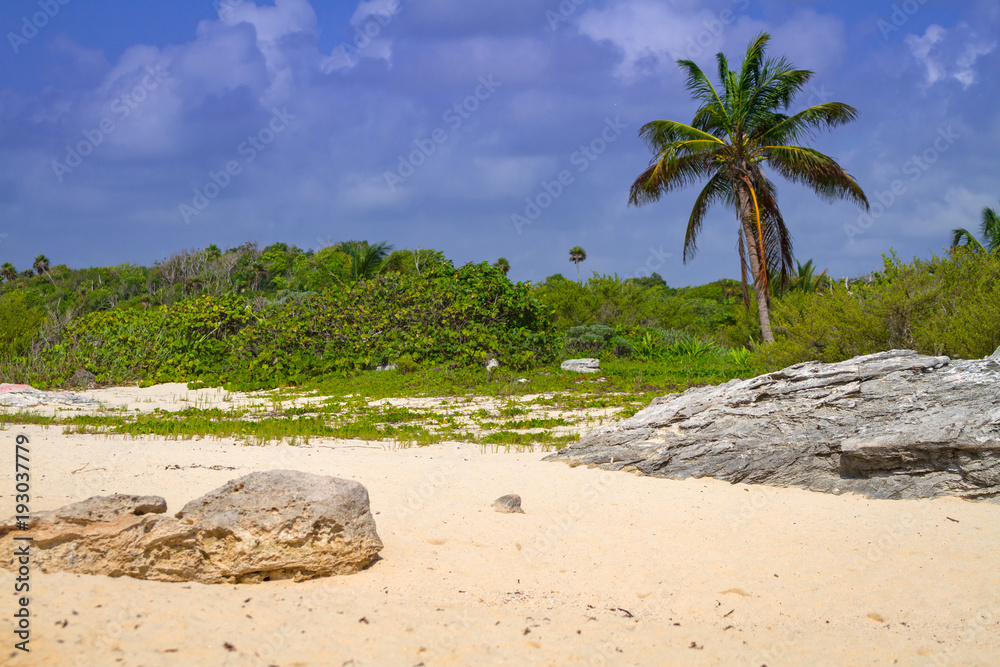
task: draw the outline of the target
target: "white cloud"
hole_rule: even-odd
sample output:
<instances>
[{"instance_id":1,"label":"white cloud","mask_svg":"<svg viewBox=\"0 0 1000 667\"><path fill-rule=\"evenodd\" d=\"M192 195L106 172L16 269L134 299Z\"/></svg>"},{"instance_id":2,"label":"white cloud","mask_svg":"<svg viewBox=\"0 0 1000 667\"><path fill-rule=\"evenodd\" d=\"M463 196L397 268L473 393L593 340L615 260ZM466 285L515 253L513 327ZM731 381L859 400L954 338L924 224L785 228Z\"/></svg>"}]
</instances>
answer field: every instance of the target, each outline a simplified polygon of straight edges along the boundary
<instances>
[{"instance_id":1,"label":"white cloud","mask_svg":"<svg viewBox=\"0 0 1000 667\"><path fill-rule=\"evenodd\" d=\"M274 6L258 6L254 3L241 0L222 0L219 9L219 20L225 26L237 26L244 23L252 25L256 31L258 48L264 56L271 82L265 94L265 104L275 104L287 99L291 91L293 80L292 65L289 61L281 43L284 38L299 33L315 34L317 30L317 19L309 0L276 0Z\"/></svg>"},{"instance_id":2,"label":"white cloud","mask_svg":"<svg viewBox=\"0 0 1000 667\"><path fill-rule=\"evenodd\" d=\"M656 71L668 66L672 69L674 60L685 58L696 59L705 54L721 50L727 25L733 21L733 12L722 18L707 9L683 11L657 2L641 0L599 10L589 10L579 18L579 32L597 42L608 41L622 52L622 59L616 68L616 74L626 80L631 79L644 71Z\"/></svg>"},{"instance_id":3,"label":"white cloud","mask_svg":"<svg viewBox=\"0 0 1000 667\"><path fill-rule=\"evenodd\" d=\"M846 50L843 21L839 18L809 9L797 11L784 23L775 26L753 19L743 13L747 3L734 1L715 11L694 5L674 3L667 5L649 0L630 0L616 6L584 13L579 22L579 31L594 40L610 42L622 52L622 59L616 69L616 74L627 81L643 73L675 70L674 63L677 59L692 59L714 74L713 56L718 52L728 52L731 67L736 67L743 48L748 41L761 32L769 32L774 39L768 53L786 56L795 66L814 70L833 69L838 65Z\"/></svg>"},{"instance_id":4,"label":"white cloud","mask_svg":"<svg viewBox=\"0 0 1000 667\"><path fill-rule=\"evenodd\" d=\"M996 41L990 41L977 35L967 24L961 23L949 30L935 24L929 25L923 36L909 35L905 38L905 42L915 60L926 70L926 85L931 86L938 82L953 78L961 83L966 89L977 81L976 63L979 58L992 52L996 46Z\"/></svg>"},{"instance_id":5,"label":"white cloud","mask_svg":"<svg viewBox=\"0 0 1000 667\"><path fill-rule=\"evenodd\" d=\"M392 42L383 33L401 9L400 0L361 0L352 16L350 23L353 33L349 43L343 42L334 48L330 56L324 59L319 65L324 72L353 68L364 58L382 59L391 66L392 60Z\"/></svg>"}]
</instances>

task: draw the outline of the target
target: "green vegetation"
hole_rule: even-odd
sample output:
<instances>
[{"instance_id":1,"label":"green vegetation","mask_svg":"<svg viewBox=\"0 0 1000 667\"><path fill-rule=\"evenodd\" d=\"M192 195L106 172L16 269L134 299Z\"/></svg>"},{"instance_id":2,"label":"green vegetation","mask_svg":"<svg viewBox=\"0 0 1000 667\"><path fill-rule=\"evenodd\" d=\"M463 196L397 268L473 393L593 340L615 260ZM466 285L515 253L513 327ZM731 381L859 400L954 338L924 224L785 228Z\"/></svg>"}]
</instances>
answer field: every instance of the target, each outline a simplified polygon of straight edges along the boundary
<instances>
[{"instance_id":1,"label":"green vegetation","mask_svg":"<svg viewBox=\"0 0 1000 667\"><path fill-rule=\"evenodd\" d=\"M7 355L12 356L25 355L31 348L32 342L36 340L39 335L45 318L41 307L31 305L28 297L25 293L17 291L0 294L0 350L5 350Z\"/></svg>"},{"instance_id":2,"label":"green vegetation","mask_svg":"<svg viewBox=\"0 0 1000 667\"><path fill-rule=\"evenodd\" d=\"M993 208L985 207L982 212L982 217L980 229L984 241L980 242L971 232L963 228L952 230L952 247L966 246L974 250L984 252L1000 252L1000 216Z\"/></svg>"},{"instance_id":3,"label":"green vegetation","mask_svg":"<svg viewBox=\"0 0 1000 667\"><path fill-rule=\"evenodd\" d=\"M774 341L769 318L771 276L780 276L784 285L793 259L790 236L777 204L775 187L761 168L765 162L786 179L809 186L823 199L846 198L868 208L867 199L858 184L831 157L797 144L819 130L845 124L857 118L857 110L845 104L833 102L816 105L789 116L783 113L814 75L809 70L796 70L784 59L765 58L764 50L771 37L763 32L750 43L739 71L732 71L723 53L716 55L722 94L693 60L678 60L678 64L687 74L687 89L699 105L691 125L663 120L646 123L639 134L655 155L647 169L633 182L628 203L636 206L657 201L665 194L707 177L708 181L690 214L684 245L685 262L697 252L697 238L709 208L717 202L735 210L741 224L738 236L744 303L750 306L746 288L748 267L755 288L762 338L767 343Z\"/></svg>"},{"instance_id":4,"label":"green vegetation","mask_svg":"<svg viewBox=\"0 0 1000 667\"><path fill-rule=\"evenodd\" d=\"M595 274L582 284L555 274L537 285L509 282L501 266L483 263L455 268L439 251L388 251L388 245L354 242L355 259L339 245L306 254L278 243L260 252L248 246L224 252L214 247L181 253L150 268L130 266L72 270L38 256L31 278L20 273L0 288L0 380L44 387L61 386L79 367L92 371L102 384L179 382L244 390L295 387L336 396L361 392L370 399L394 396L477 396L512 397L545 392L564 396L557 401L603 401L626 413L662 393L744 377L810 359L834 361L869 352L902 347L958 357L983 357L1000 345L1000 254L956 246L945 256L905 263L891 255L880 273L851 281L834 281L807 260L787 286L771 284L775 344L763 346L755 293L744 308L739 281L723 280L695 287L671 288L658 275L625 279ZM583 356L601 359L601 373L595 378L559 371L560 360ZM193 279L181 279L191 262L205 269ZM498 358L501 369L487 373L485 361ZM232 276L225 280L219 262L228 262ZM396 370L375 372L390 363Z\"/></svg>"},{"instance_id":5,"label":"green vegetation","mask_svg":"<svg viewBox=\"0 0 1000 667\"><path fill-rule=\"evenodd\" d=\"M950 255L905 263L893 255L885 258L883 271L865 280L836 282L816 292L792 291L776 302L774 313L776 344L761 350L759 357L768 367L775 368L806 360L836 361L888 349L913 349L923 353L961 358L979 358L989 355L1000 345L1000 253L985 254L957 247Z\"/></svg>"},{"instance_id":6,"label":"green vegetation","mask_svg":"<svg viewBox=\"0 0 1000 667\"><path fill-rule=\"evenodd\" d=\"M453 269L445 265L421 275L401 273L381 275L313 293L287 295L261 301L241 294L201 295L149 309L119 308L89 313L64 327L57 340L39 353L47 373L27 373L32 384L57 385L76 369L84 366L105 383L143 382L148 384L173 381L231 385L245 390L301 383L332 374L350 374L400 360L404 371L436 365L471 366L496 356L513 369L547 362L555 358L557 337L545 310L527 285L510 283L501 271L484 263Z\"/></svg>"}]
</instances>

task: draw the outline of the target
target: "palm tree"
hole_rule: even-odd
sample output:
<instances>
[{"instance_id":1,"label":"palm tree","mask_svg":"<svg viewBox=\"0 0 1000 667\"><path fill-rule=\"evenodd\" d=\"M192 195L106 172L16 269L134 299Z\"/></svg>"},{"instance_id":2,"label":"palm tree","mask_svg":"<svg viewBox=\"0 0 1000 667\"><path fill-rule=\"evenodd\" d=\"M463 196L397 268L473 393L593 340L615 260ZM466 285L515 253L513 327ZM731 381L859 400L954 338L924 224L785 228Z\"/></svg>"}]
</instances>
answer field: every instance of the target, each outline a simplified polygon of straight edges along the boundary
<instances>
[{"instance_id":1,"label":"palm tree","mask_svg":"<svg viewBox=\"0 0 1000 667\"><path fill-rule=\"evenodd\" d=\"M48 272L50 265L50 261L43 253L34 258L33 267L38 276Z\"/></svg>"},{"instance_id":2,"label":"palm tree","mask_svg":"<svg viewBox=\"0 0 1000 667\"><path fill-rule=\"evenodd\" d=\"M765 162L786 179L809 186L823 199L846 198L868 209L868 199L853 178L831 158L815 150L796 144L819 130L848 123L858 116L855 108L836 102L819 104L789 116L782 113L813 76L811 71L794 69L786 59L765 58L764 50L771 37L763 32L751 41L739 71L731 71L723 53L716 56L721 93L693 60L678 60L678 64L687 74L686 88L699 106L690 125L664 120L649 122L638 133L655 155L648 167L632 184L628 204L638 206L659 200L665 194L705 178L709 180L696 200L687 225L683 256L685 263L697 253L697 238L710 205L720 203L736 212L744 302L748 307L747 271L753 278L764 342L773 342L769 313L769 280L776 273L783 284L791 272L792 249L790 236L776 202L776 187L761 168Z\"/></svg>"},{"instance_id":3,"label":"palm tree","mask_svg":"<svg viewBox=\"0 0 1000 667\"><path fill-rule=\"evenodd\" d=\"M829 280L826 268L819 275L815 275L815 266L813 260L809 259L804 265L796 260L796 276L791 282L790 289L808 292L814 292Z\"/></svg>"},{"instance_id":4,"label":"palm tree","mask_svg":"<svg viewBox=\"0 0 1000 667\"><path fill-rule=\"evenodd\" d=\"M981 231L985 244L976 239L968 230L961 228L953 230L952 246L969 246L975 251L995 252L1000 250L1000 216L993 208L985 207L982 213Z\"/></svg>"},{"instance_id":5,"label":"palm tree","mask_svg":"<svg viewBox=\"0 0 1000 667\"><path fill-rule=\"evenodd\" d=\"M18 273L15 267L9 262L5 262L0 268L0 275L9 282L14 282L18 277Z\"/></svg>"},{"instance_id":6,"label":"palm tree","mask_svg":"<svg viewBox=\"0 0 1000 667\"><path fill-rule=\"evenodd\" d=\"M500 257L495 261L493 265L503 271L504 275L508 275L507 274L511 268L508 260L504 257Z\"/></svg>"},{"instance_id":7,"label":"palm tree","mask_svg":"<svg viewBox=\"0 0 1000 667\"><path fill-rule=\"evenodd\" d=\"M569 256L570 261L576 264L578 275L578 284L580 281L579 264L587 259L586 251L580 246L575 246L570 249L569 253L570 257Z\"/></svg>"},{"instance_id":8,"label":"palm tree","mask_svg":"<svg viewBox=\"0 0 1000 667\"><path fill-rule=\"evenodd\" d=\"M346 254L350 260L351 278L352 283L372 277L378 273L385 260L394 247L387 241L371 244L367 241L359 241L351 240L337 244L336 247Z\"/></svg>"}]
</instances>

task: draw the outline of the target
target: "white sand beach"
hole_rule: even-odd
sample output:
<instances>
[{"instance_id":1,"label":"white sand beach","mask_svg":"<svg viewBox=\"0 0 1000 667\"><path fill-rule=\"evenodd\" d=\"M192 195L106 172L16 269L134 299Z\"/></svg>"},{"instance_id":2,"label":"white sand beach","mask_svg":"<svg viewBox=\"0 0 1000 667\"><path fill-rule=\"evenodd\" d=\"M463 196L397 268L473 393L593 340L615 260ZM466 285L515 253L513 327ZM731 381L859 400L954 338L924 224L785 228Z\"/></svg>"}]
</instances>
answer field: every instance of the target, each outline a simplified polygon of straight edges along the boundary
<instances>
[{"instance_id":1,"label":"white sand beach","mask_svg":"<svg viewBox=\"0 0 1000 667\"><path fill-rule=\"evenodd\" d=\"M175 440L63 434L61 427L11 426L0 434L0 467L13 472L15 434L30 437L33 511L48 510L95 495L118 493L161 495L173 514L186 502L251 471L290 469L356 480L367 487L384 549L378 561L360 574L295 582L213 586L33 571L31 578L31 653L15 652L9 630L0 651L0 663L15 665L275 665L286 667L313 665L660 665L669 664L820 665L996 665L1000 653L1000 505L949 499L898 502L702 480L674 481L543 462L543 452L496 452L462 442L401 449L384 444L313 439L305 446L248 446L225 440ZM132 408L176 404L180 384L85 393ZM521 494L525 514L496 514L489 504L507 492ZM13 473L0 477L0 507L13 514ZM12 610L14 574L0 569L0 585Z\"/></svg>"}]
</instances>

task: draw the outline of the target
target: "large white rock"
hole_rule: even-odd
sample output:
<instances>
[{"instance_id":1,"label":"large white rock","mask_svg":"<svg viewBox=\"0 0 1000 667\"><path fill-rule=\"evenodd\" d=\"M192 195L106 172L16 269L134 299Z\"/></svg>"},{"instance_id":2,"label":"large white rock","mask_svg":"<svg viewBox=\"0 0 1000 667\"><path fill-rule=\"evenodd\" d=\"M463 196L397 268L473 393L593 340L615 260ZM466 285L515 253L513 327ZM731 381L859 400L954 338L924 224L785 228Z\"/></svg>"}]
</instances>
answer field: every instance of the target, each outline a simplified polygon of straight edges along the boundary
<instances>
[{"instance_id":1,"label":"large white rock","mask_svg":"<svg viewBox=\"0 0 1000 667\"><path fill-rule=\"evenodd\" d=\"M595 373L599 371L600 363L598 359L588 358L581 358L579 359L572 359L562 362L561 369L574 372L591 373Z\"/></svg>"},{"instance_id":2,"label":"large white rock","mask_svg":"<svg viewBox=\"0 0 1000 667\"><path fill-rule=\"evenodd\" d=\"M15 568L13 538L20 534L32 535L32 559L42 572L64 571L165 581L196 581L204 583L252 583L280 579L303 579L356 572L374 561L382 547L370 510L367 489L357 482L293 471L258 472L237 479L188 504L174 517L165 516L166 503L159 497L116 496L96 497L51 512L35 513L25 533L11 519L0 524L0 568Z\"/></svg>"},{"instance_id":3,"label":"large white rock","mask_svg":"<svg viewBox=\"0 0 1000 667\"><path fill-rule=\"evenodd\" d=\"M1000 363L993 359L957 360L895 350L828 364L810 361L760 376L660 397L630 418L601 426L547 459L671 478L708 477L734 482L789 486L834 493L852 492L875 498L926 498L948 495L1000 503Z\"/></svg>"}]
</instances>

